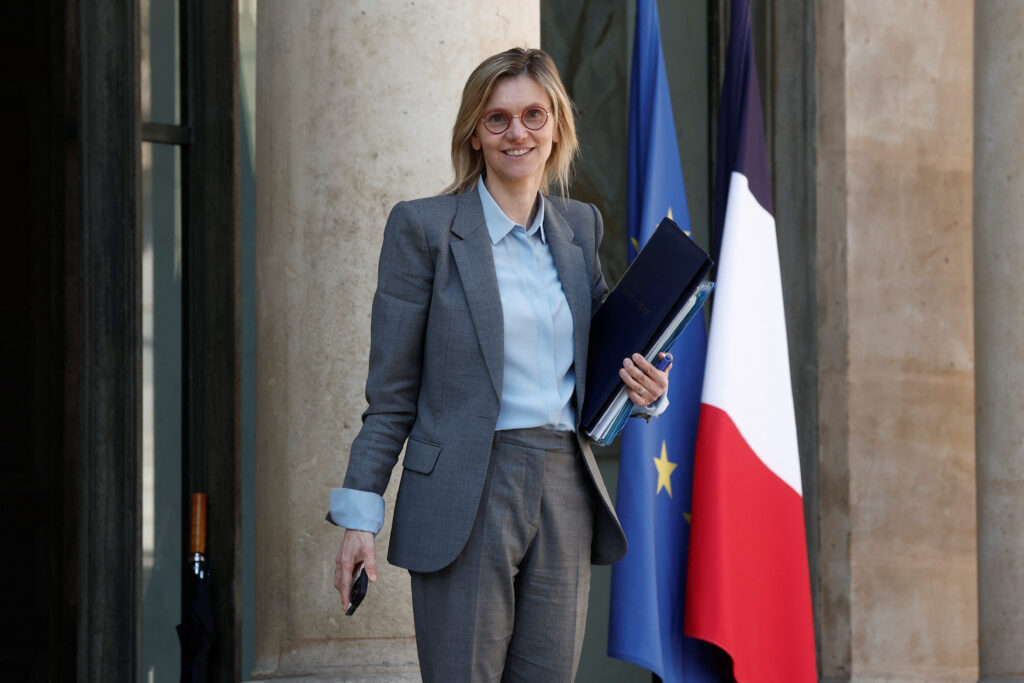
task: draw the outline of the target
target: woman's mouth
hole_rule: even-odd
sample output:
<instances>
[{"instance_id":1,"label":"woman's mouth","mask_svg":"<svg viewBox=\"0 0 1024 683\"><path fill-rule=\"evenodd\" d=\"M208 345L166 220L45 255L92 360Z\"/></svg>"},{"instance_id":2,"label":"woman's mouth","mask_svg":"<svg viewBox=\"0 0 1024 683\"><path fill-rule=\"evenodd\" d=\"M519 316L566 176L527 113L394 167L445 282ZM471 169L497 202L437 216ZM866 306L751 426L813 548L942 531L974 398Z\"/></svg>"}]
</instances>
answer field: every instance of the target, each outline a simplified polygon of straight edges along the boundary
<instances>
[{"instance_id":1,"label":"woman's mouth","mask_svg":"<svg viewBox=\"0 0 1024 683\"><path fill-rule=\"evenodd\" d=\"M529 153L532 149L510 149L503 152L506 156L509 156L515 158L521 157Z\"/></svg>"}]
</instances>

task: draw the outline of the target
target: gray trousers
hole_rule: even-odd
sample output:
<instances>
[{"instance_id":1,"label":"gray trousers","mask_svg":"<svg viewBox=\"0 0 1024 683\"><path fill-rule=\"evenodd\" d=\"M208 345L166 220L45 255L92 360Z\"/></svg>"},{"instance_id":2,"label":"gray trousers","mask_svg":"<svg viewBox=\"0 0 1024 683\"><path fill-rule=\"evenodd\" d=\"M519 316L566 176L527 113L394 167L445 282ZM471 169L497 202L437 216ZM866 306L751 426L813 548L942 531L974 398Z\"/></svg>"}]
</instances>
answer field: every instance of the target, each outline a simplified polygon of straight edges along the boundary
<instances>
[{"instance_id":1,"label":"gray trousers","mask_svg":"<svg viewBox=\"0 0 1024 683\"><path fill-rule=\"evenodd\" d=\"M496 681L571 682L575 678L584 636L590 584L590 564L595 494L573 434L538 428L496 432L478 515L465 548L450 566L432 573L410 572L417 644L423 681L444 683Z\"/></svg>"}]
</instances>

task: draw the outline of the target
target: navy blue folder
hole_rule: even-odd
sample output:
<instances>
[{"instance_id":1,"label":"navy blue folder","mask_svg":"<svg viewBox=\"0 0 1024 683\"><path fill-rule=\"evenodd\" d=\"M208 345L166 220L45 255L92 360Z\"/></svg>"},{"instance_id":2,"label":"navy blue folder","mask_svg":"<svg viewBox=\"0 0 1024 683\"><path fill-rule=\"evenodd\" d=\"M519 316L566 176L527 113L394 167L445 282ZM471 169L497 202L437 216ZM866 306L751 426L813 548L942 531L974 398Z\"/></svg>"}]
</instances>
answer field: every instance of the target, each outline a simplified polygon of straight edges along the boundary
<instances>
[{"instance_id":1,"label":"navy blue folder","mask_svg":"<svg viewBox=\"0 0 1024 683\"><path fill-rule=\"evenodd\" d=\"M712 259L669 218L665 218L638 254L618 283L592 317L590 332L586 382L586 394L581 423L590 430L623 384L618 374L624 358L636 352L648 355L657 339L662 336L676 315L695 294L706 279L712 266Z\"/></svg>"}]
</instances>

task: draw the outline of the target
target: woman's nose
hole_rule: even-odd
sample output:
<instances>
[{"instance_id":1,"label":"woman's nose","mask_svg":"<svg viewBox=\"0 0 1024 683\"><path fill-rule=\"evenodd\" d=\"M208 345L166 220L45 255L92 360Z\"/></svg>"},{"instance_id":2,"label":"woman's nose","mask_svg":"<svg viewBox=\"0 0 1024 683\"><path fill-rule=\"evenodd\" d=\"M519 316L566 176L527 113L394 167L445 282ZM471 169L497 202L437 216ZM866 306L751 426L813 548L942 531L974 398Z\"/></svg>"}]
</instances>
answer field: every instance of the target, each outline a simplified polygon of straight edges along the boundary
<instances>
[{"instance_id":1,"label":"woman's nose","mask_svg":"<svg viewBox=\"0 0 1024 683\"><path fill-rule=\"evenodd\" d=\"M505 134L511 139L519 139L524 138L528 130L523 124L520 117L516 116L511 119L509 126Z\"/></svg>"}]
</instances>

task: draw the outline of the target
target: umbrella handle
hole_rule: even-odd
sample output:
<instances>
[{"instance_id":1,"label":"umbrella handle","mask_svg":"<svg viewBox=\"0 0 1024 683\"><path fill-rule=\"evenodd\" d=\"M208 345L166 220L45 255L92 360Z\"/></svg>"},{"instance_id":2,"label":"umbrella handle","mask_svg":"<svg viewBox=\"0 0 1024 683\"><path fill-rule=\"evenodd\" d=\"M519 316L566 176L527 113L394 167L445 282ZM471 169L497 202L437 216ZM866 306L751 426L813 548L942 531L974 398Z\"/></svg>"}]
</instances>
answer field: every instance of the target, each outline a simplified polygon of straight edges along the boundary
<instances>
[{"instance_id":1,"label":"umbrella handle","mask_svg":"<svg viewBox=\"0 0 1024 683\"><path fill-rule=\"evenodd\" d=\"M196 553L205 555L206 551L206 540L207 494L203 493L193 493L191 503L191 538L190 551L194 554Z\"/></svg>"},{"instance_id":2,"label":"umbrella handle","mask_svg":"<svg viewBox=\"0 0 1024 683\"><path fill-rule=\"evenodd\" d=\"M207 493L193 493L191 501L191 525L190 544L192 573L201 578L206 578L208 574L207 562L205 556L207 544Z\"/></svg>"}]
</instances>

